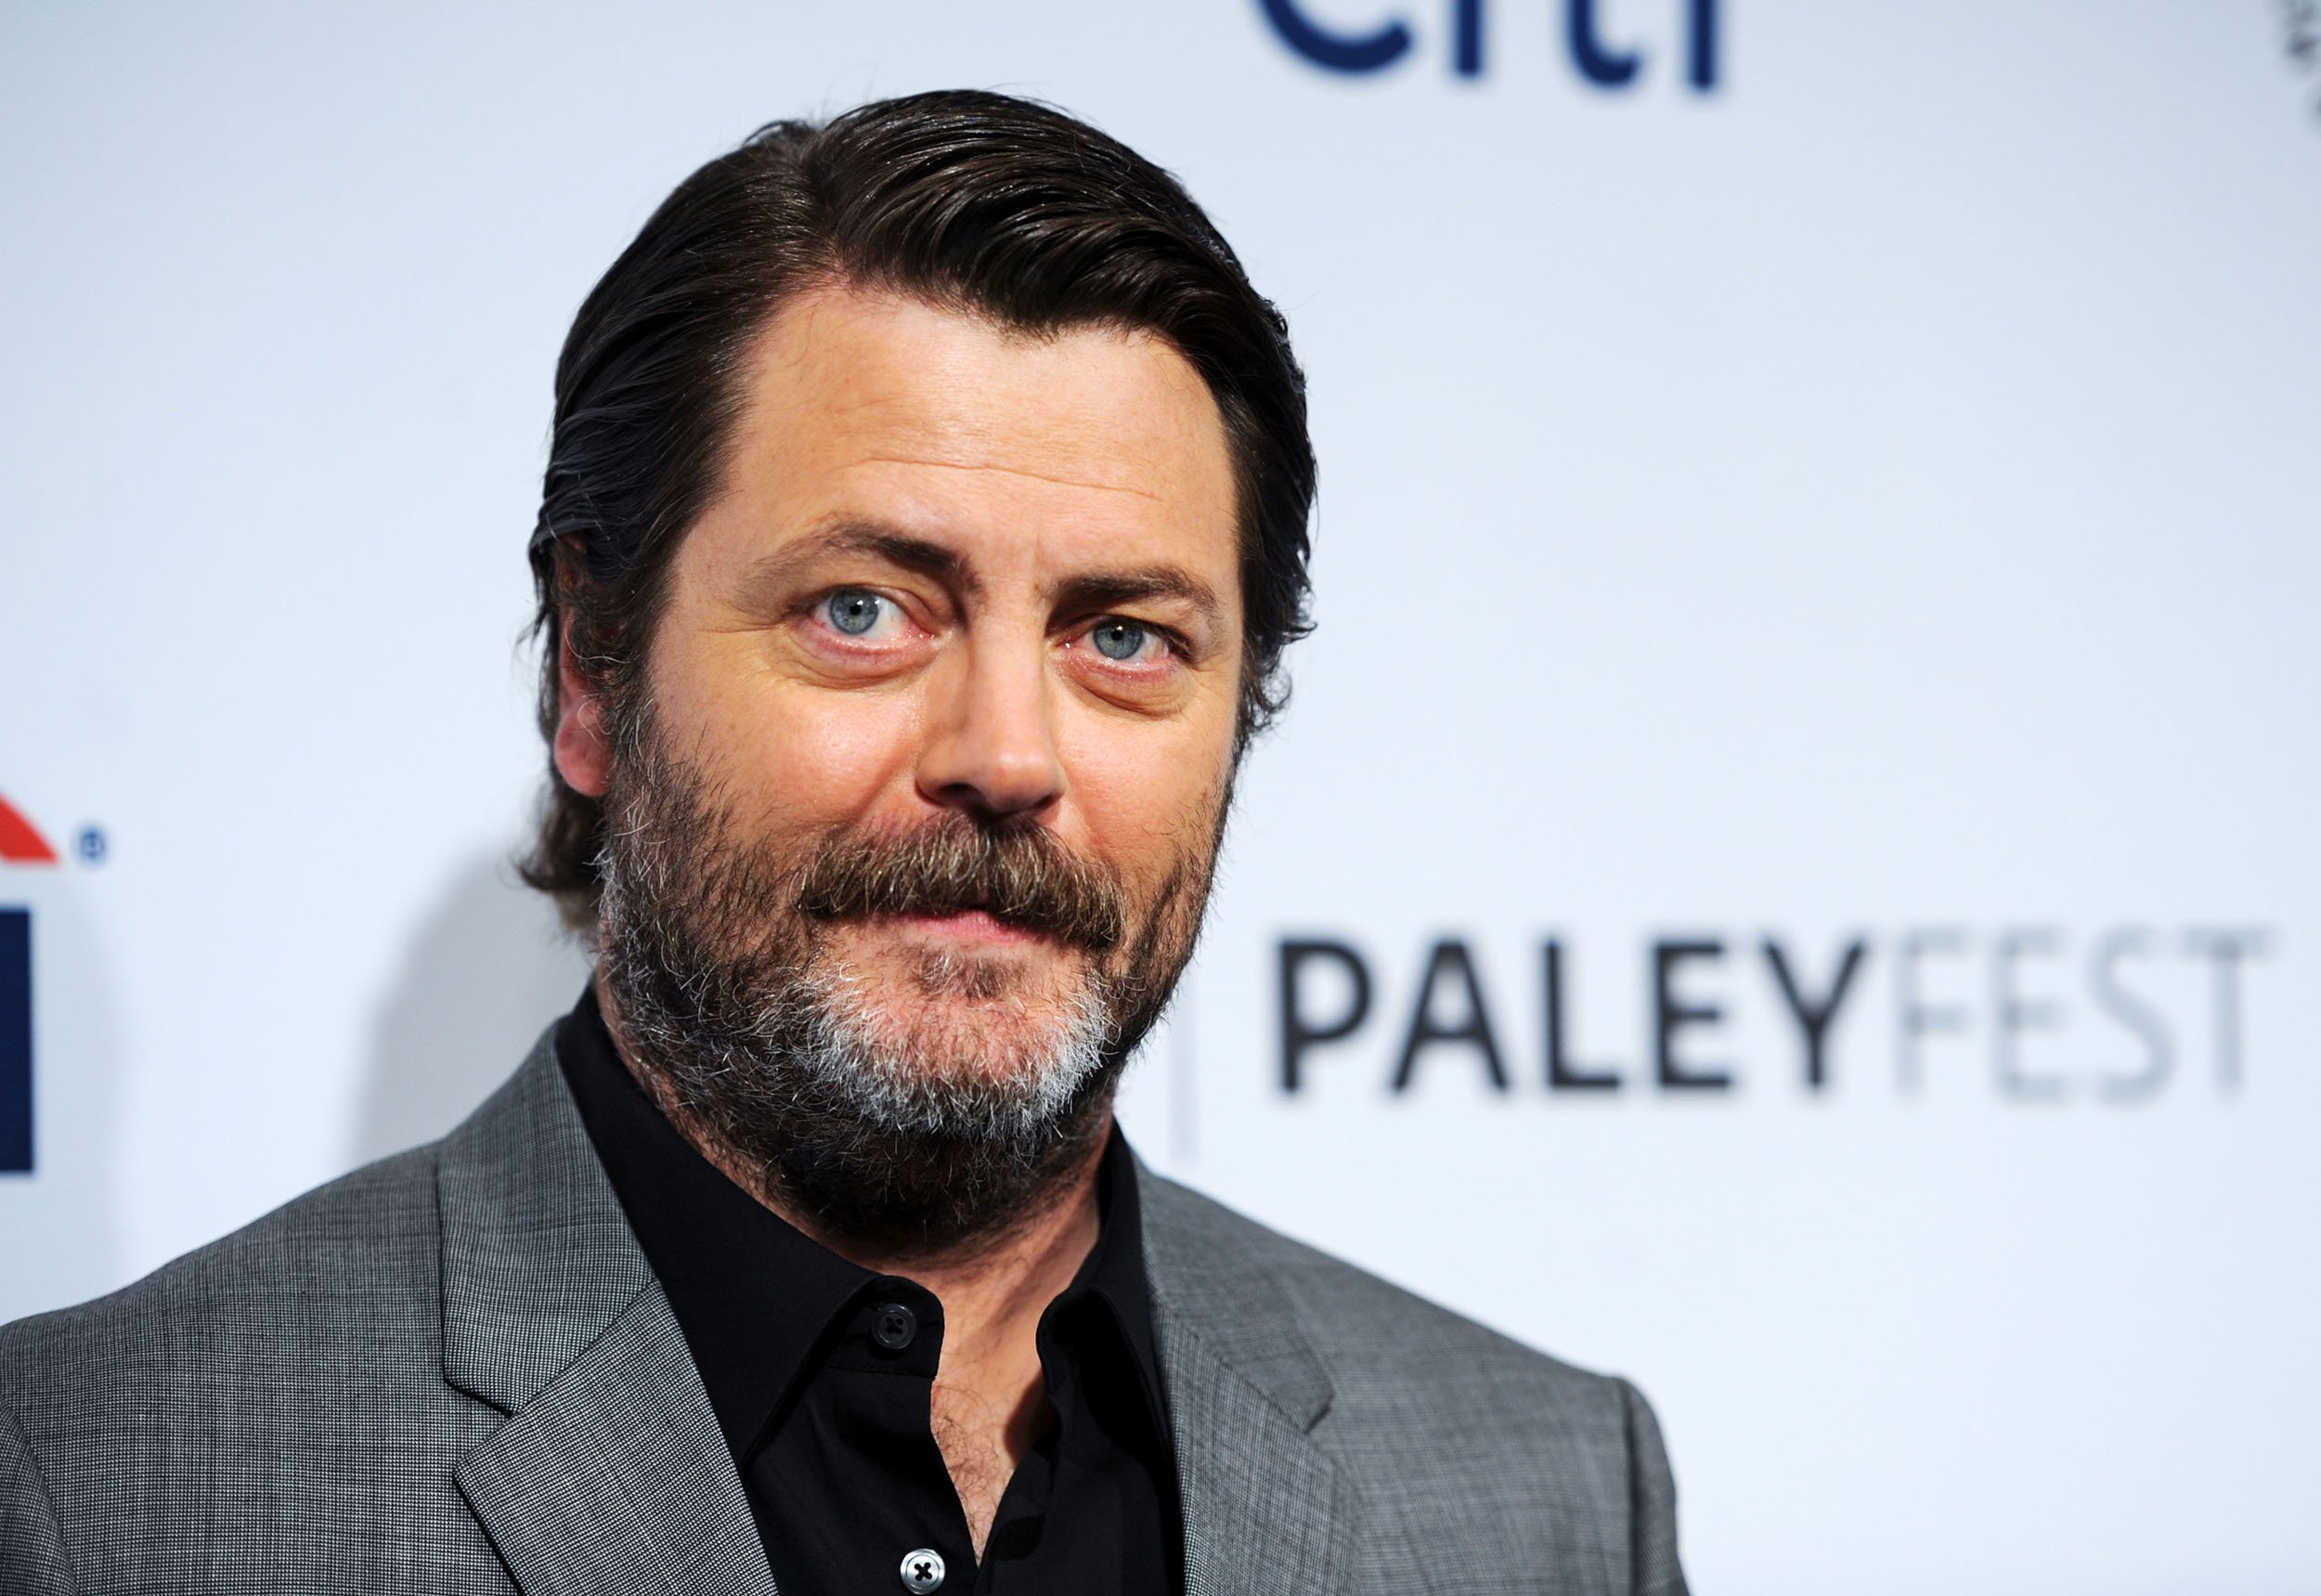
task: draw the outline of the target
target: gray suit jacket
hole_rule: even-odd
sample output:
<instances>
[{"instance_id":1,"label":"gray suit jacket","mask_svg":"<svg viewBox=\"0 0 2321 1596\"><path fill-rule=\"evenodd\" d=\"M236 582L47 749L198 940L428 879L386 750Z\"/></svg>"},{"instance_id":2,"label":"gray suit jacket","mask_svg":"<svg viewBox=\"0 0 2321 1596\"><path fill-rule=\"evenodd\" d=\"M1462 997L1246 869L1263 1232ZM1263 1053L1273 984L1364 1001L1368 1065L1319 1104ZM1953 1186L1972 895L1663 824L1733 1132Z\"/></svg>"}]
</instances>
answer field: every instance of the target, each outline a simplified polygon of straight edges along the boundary
<instances>
[{"instance_id":1,"label":"gray suit jacket","mask_svg":"<svg viewBox=\"0 0 2321 1596\"><path fill-rule=\"evenodd\" d=\"M13 1596L109 1592L441 1591L769 1593L774 1584L733 1463L668 1304L628 1227L544 1038L513 1079L446 1139L359 1170L106 1299L0 1329L0 1590ZM1179 1460L1190 1592L1680 1592L1669 1468L1649 1408L1628 1383L1572 1369L1148 1174L1143 1213L1158 1339Z\"/></svg>"}]
</instances>

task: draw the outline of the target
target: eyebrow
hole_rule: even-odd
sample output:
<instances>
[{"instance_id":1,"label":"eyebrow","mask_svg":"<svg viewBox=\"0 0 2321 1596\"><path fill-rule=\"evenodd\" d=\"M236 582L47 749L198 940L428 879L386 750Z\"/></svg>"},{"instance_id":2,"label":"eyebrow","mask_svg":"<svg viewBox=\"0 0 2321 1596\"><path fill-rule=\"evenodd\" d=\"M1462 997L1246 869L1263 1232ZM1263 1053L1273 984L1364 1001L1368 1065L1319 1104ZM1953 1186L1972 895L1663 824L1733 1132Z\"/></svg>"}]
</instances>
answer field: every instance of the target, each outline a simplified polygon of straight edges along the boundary
<instances>
[{"instance_id":1,"label":"eyebrow","mask_svg":"<svg viewBox=\"0 0 2321 1596\"><path fill-rule=\"evenodd\" d=\"M1211 586L1180 568L1163 565L1120 573L1102 573L1071 578L1060 585L1056 596L1058 606L1079 611L1103 609L1127 603L1173 599L1192 607L1210 627L1223 628L1224 611Z\"/></svg>"},{"instance_id":2,"label":"eyebrow","mask_svg":"<svg viewBox=\"0 0 2321 1596\"><path fill-rule=\"evenodd\" d=\"M980 593L981 584L960 554L937 543L874 523L845 520L752 563L745 581L748 590L783 586L812 564L834 555L857 554L876 558L903 568L937 577L971 596Z\"/></svg>"},{"instance_id":3,"label":"eyebrow","mask_svg":"<svg viewBox=\"0 0 2321 1596\"><path fill-rule=\"evenodd\" d=\"M785 584L809 565L833 555L863 554L940 579L969 598L980 596L984 586L964 555L941 544L875 522L849 520L837 523L753 563L746 580L751 590ZM1211 586L1182 567L1165 564L1115 572L1097 572L1068 578L1054 592L1057 607L1085 611L1140 602L1173 600L1187 604L1210 626L1223 628L1225 610Z\"/></svg>"}]
</instances>

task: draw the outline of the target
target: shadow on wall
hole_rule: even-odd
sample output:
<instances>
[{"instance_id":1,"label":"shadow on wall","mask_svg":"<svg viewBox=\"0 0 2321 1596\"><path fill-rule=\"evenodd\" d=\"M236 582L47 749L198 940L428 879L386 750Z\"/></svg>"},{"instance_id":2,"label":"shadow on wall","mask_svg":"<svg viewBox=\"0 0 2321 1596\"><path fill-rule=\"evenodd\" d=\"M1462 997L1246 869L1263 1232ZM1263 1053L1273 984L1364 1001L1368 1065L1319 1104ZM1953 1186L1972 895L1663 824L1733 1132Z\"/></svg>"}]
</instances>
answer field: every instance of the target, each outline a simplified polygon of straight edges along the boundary
<instances>
[{"instance_id":1,"label":"shadow on wall","mask_svg":"<svg viewBox=\"0 0 2321 1596\"><path fill-rule=\"evenodd\" d=\"M379 1013L353 1124L352 1158L361 1163L436 1137L447 1132L512 1073L546 1026L570 1008L590 976L588 953L560 929L550 900L517 882L505 855L474 858L454 874L421 924Z\"/></svg>"}]
</instances>

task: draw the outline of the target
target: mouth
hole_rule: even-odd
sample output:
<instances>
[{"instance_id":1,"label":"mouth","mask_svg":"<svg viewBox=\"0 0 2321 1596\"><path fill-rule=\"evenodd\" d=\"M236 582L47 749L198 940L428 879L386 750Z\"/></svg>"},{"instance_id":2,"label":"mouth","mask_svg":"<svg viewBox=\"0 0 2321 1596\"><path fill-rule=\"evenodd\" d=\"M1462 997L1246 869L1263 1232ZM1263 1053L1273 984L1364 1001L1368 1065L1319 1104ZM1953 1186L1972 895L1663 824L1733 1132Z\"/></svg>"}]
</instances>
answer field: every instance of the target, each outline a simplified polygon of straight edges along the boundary
<instances>
[{"instance_id":1,"label":"mouth","mask_svg":"<svg viewBox=\"0 0 2321 1596\"><path fill-rule=\"evenodd\" d=\"M882 918L909 934L958 945L996 948L1031 946L1051 941L1044 933L1022 923L1001 917L983 908L970 908L948 913L898 915Z\"/></svg>"}]
</instances>

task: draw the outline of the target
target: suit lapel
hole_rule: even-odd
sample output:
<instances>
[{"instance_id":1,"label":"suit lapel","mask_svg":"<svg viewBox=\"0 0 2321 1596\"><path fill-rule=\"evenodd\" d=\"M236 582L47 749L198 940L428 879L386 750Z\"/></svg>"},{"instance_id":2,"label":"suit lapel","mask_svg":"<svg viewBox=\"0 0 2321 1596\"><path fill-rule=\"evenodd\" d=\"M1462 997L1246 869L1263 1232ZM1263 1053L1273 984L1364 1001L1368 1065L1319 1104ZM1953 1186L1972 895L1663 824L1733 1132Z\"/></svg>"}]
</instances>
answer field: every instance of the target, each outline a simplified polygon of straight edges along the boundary
<instances>
[{"instance_id":1,"label":"suit lapel","mask_svg":"<svg viewBox=\"0 0 2321 1596\"><path fill-rule=\"evenodd\" d=\"M1271 1276L1239 1250L1212 1220L1213 1205L1139 1168L1147 1259L1185 1521L1186 1596L1257 1591L1342 1595L1352 1582L1357 1504L1349 1480L1311 1433L1334 1397L1326 1370L1297 1327L1293 1307Z\"/></svg>"},{"instance_id":2,"label":"suit lapel","mask_svg":"<svg viewBox=\"0 0 2321 1596\"><path fill-rule=\"evenodd\" d=\"M522 1589L530 1596L660 1590L715 1596L769 1596L773 1588L757 1529L725 1442L658 1284L642 1291L605 1332L459 1466L457 1483Z\"/></svg>"},{"instance_id":3,"label":"suit lapel","mask_svg":"<svg viewBox=\"0 0 2321 1596\"><path fill-rule=\"evenodd\" d=\"M650 1590L769 1595L774 1588L746 1496L681 1332L603 1174L553 1057L549 1032L510 1083L445 1142L439 1162L446 1379L511 1417L455 1471L460 1488L526 1596L577 1596Z\"/></svg>"},{"instance_id":4,"label":"suit lapel","mask_svg":"<svg viewBox=\"0 0 2321 1596\"><path fill-rule=\"evenodd\" d=\"M1163 1328L1161 1344L1184 1516L1186 1596L1221 1596L1242 1592L1342 1594L1348 1587L1352 1565L1353 1501L1343 1474L1303 1426L1184 1328Z\"/></svg>"}]
</instances>

